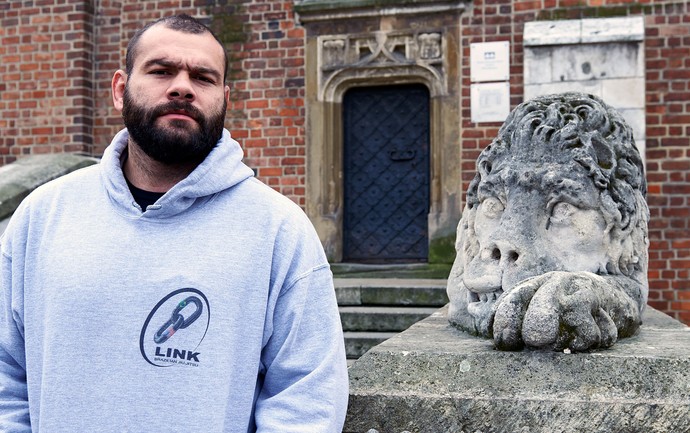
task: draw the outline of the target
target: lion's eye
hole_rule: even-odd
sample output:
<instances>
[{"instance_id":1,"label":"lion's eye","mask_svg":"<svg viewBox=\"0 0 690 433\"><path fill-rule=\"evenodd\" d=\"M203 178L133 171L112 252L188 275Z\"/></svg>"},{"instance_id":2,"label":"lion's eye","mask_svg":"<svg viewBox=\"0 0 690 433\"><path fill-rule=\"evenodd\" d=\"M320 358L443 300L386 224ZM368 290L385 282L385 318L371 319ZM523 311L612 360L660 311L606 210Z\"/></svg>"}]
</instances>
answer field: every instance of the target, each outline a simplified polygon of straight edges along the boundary
<instances>
[{"instance_id":1,"label":"lion's eye","mask_svg":"<svg viewBox=\"0 0 690 433\"><path fill-rule=\"evenodd\" d=\"M489 197L482 201L480 210L483 215L489 218L496 218L500 216L504 210L504 207L501 201L494 197Z\"/></svg>"},{"instance_id":2,"label":"lion's eye","mask_svg":"<svg viewBox=\"0 0 690 433\"><path fill-rule=\"evenodd\" d=\"M575 206L569 203L565 202L559 202L553 206L550 218L550 222L556 224L566 224L570 222L579 209Z\"/></svg>"}]
</instances>

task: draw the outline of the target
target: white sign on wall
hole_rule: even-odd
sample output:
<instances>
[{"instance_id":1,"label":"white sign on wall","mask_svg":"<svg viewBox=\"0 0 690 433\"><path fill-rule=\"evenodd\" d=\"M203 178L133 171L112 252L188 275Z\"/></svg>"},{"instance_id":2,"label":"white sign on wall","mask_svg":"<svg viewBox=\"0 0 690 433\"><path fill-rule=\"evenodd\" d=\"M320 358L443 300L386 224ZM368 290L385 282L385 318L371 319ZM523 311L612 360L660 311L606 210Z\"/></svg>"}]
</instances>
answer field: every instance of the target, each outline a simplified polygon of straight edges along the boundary
<instances>
[{"instance_id":1,"label":"white sign on wall","mask_svg":"<svg viewBox=\"0 0 690 433\"><path fill-rule=\"evenodd\" d=\"M505 81L509 80L509 41L500 41L496 42L474 43L470 44L470 76L472 82L480 82Z\"/></svg>"},{"instance_id":2,"label":"white sign on wall","mask_svg":"<svg viewBox=\"0 0 690 433\"><path fill-rule=\"evenodd\" d=\"M508 81L493 83L481 83L471 84L471 121L475 123L486 122L504 122L509 113L510 101L510 86Z\"/></svg>"},{"instance_id":3,"label":"white sign on wall","mask_svg":"<svg viewBox=\"0 0 690 433\"><path fill-rule=\"evenodd\" d=\"M510 108L510 87L509 83L510 75L509 63L510 45L508 41L476 43L470 44L471 108L471 119L472 123L491 122L503 122L509 114Z\"/></svg>"}]
</instances>

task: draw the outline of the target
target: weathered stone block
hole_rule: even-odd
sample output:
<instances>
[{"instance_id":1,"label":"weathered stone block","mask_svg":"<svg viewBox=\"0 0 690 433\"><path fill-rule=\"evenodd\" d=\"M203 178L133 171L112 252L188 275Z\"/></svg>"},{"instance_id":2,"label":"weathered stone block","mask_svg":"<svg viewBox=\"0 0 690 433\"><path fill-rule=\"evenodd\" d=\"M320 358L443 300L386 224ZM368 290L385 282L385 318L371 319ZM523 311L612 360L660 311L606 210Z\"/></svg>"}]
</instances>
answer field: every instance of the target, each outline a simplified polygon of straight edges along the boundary
<instances>
[{"instance_id":1,"label":"weathered stone block","mask_svg":"<svg viewBox=\"0 0 690 433\"><path fill-rule=\"evenodd\" d=\"M589 80L587 81L553 82L552 83L530 84L526 84L524 88L524 95L525 101L543 95L554 94L562 92L581 92L601 97L602 93L602 80Z\"/></svg>"},{"instance_id":2,"label":"weathered stone block","mask_svg":"<svg viewBox=\"0 0 690 433\"><path fill-rule=\"evenodd\" d=\"M633 43L612 43L603 45L592 44L571 46L561 46L553 48L552 61L553 68L552 75L556 81L576 81L596 79L624 78L640 76L639 72L640 58L642 51L639 44Z\"/></svg>"},{"instance_id":3,"label":"weathered stone block","mask_svg":"<svg viewBox=\"0 0 690 433\"><path fill-rule=\"evenodd\" d=\"M645 86L644 77L636 77L623 79L607 80L602 80L602 98L610 104L618 109L640 109L644 111L645 103Z\"/></svg>"},{"instance_id":4,"label":"weathered stone block","mask_svg":"<svg viewBox=\"0 0 690 433\"><path fill-rule=\"evenodd\" d=\"M371 331L394 332L401 331L406 329L413 324L427 317L435 311L435 308L406 307L395 307L340 307L339 310L343 329L347 331Z\"/></svg>"},{"instance_id":5,"label":"weathered stone block","mask_svg":"<svg viewBox=\"0 0 690 433\"><path fill-rule=\"evenodd\" d=\"M547 21L536 21L525 23L524 32L524 45L529 46L611 42L618 41L642 41L644 37L644 17L634 17L599 18L575 20Z\"/></svg>"},{"instance_id":6,"label":"weathered stone block","mask_svg":"<svg viewBox=\"0 0 690 433\"><path fill-rule=\"evenodd\" d=\"M448 301L446 290L445 280L435 279L361 278L336 278L334 284L339 305L387 305L429 307L439 307L445 305Z\"/></svg>"},{"instance_id":7,"label":"weathered stone block","mask_svg":"<svg viewBox=\"0 0 690 433\"><path fill-rule=\"evenodd\" d=\"M350 367L350 401L344 433L364 433L374 429L380 433L499 432L636 432L690 432L690 328L648 307L639 333L604 351L574 354L542 351L501 352L494 350L490 341L468 335L449 326L445 308L369 351Z\"/></svg>"}]
</instances>

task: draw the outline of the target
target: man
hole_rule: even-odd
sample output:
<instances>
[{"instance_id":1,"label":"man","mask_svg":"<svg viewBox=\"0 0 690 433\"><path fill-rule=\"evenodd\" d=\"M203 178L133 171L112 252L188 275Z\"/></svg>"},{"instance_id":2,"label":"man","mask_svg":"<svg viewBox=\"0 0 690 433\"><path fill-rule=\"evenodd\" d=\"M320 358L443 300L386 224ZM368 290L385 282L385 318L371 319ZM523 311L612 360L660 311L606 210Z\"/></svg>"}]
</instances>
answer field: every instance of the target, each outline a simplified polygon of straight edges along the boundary
<instances>
[{"instance_id":1,"label":"man","mask_svg":"<svg viewBox=\"0 0 690 433\"><path fill-rule=\"evenodd\" d=\"M330 270L316 233L301 209L252 177L252 170L243 164L241 148L222 127L230 89L223 83L227 66L224 48L207 28L187 15L162 19L138 31L128 46L126 71L116 71L112 83L113 101L128 128L116 135L99 165L73 173L39 188L19 207L1 240L0 355L0 432L339 432L343 424L348 392L343 340Z\"/></svg>"}]
</instances>

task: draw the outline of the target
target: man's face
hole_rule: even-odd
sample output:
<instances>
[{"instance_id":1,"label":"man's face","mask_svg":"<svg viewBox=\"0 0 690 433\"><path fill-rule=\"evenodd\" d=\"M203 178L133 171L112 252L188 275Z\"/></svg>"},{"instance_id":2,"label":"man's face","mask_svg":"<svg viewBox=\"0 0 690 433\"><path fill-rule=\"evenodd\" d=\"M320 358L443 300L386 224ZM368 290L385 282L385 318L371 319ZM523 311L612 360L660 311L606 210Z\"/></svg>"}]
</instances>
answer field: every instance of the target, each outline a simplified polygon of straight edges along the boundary
<instances>
[{"instance_id":1,"label":"man's face","mask_svg":"<svg viewBox=\"0 0 690 433\"><path fill-rule=\"evenodd\" d=\"M227 103L228 89L223 83L224 57L222 49L210 33L196 35L179 32L167 28L162 25L156 25L143 34L140 40L132 71L124 83L124 91L120 102L123 118L132 140L152 159L168 164L199 162L214 148L222 133Z\"/></svg>"}]
</instances>

